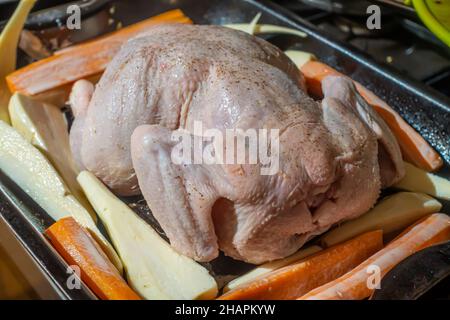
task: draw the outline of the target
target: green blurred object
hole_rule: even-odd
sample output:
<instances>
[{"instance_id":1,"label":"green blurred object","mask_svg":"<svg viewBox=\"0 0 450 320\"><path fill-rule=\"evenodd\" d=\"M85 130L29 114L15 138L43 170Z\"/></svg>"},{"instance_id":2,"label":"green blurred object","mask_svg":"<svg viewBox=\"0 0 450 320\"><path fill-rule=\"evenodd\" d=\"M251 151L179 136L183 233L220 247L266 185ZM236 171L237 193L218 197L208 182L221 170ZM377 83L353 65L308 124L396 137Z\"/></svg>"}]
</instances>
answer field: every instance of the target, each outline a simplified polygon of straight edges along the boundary
<instances>
[{"instance_id":1,"label":"green blurred object","mask_svg":"<svg viewBox=\"0 0 450 320\"><path fill-rule=\"evenodd\" d=\"M450 47L450 0L406 0L403 2L407 5L413 5L419 17L425 25L431 32L448 46Z\"/></svg>"}]
</instances>

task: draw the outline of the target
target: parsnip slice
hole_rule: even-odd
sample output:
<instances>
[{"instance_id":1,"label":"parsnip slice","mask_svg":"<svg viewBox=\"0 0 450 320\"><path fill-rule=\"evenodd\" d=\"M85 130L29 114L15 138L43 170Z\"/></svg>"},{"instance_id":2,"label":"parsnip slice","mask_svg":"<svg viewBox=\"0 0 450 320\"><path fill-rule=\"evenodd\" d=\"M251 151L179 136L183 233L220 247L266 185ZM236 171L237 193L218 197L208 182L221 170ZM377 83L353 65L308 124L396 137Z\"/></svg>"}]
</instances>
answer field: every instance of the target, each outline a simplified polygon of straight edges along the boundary
<instances>
[{"instance_id":1,"label":"parsnip slice","mask_svg":"<svg viewBox=\"0 0 450 320\"><path fill-rule=\"evenodd\" d=\"M143 297L147 299L213 299L217 294L217 284L206 268L189 258L179 254L147 223L143 220L132 210L112 193L91 172L83 171L78 175L78 180L106 228L124 264L129 284Z\"/></svg>"},{"instance_id":2,"label":"parsnip slice","mask_svg":"<svg viewBox=\"0 0 450 320\"><path fill-rule=\"evenodd\" d=\"M50 161L57 170L67 185L70 191L90 214L94 221L97 219L96 214L84 194L76 179L79 171L72 155L69 142L69 137L67 125L61 110L55 106L37 101L32 98L16 92L12 97L9 104L10 119L13 126L22 136L41 151Z\"/></svg>"},{"instance_id":3,"label":"parsnip slice","mask_svg":"<svg viewBox=\"0 0 450 320\"><path fill-rule=\"evenodd\" d=\"M30 11L37 0L21 0L14 13L8 22L0 35L0 119L8 123L9 123L8 107L8 103L11 96L5 78L8 74L14 71L16 67L16 62L17 48L20 35L27 17Z\"/></svg>"},{"instance_id":4,"label":"parsnip slice","mask_svg":"<svg viewBox=\"0 0 450 320\"><path fill-rule=\"evenodd\" d=\"M294 63L298 68L301 68L306 62L314 60L318 60L317 59L314 54L308 52L297 50L288 50L284 52Z\"/></svg>"},{"instance_id":5,"label":"parsnip slice","mask_svg":"<svg viewBox=\"0 0 450 320\"><path fill-rule=\"evenodd\" d=\"M238 29L241 31L254 35L256 30L256 27L261 16L261 12L257 13L250 23L247 24L243 24L242 28Z\"/></svg>"},{"instance_id":6,"label":"parsnip slice","mask_svg":"<svg viewBox=\"0 0 450 320\"><path fill-rule=\"evenodd\" d=\"M0 120L0 168L56 221L67 216L71 216L79 223L90 231L105 251L105 252L119 270L122 271L122 266L119 258L112 247L98 229L87 210L81 205L71 193L62 179L44 155L37 149L22 137L15 129L4 122Z\"/></svg>"},{"instance_id":7,"label":"parsnip slice","mask_svg":"<svg viewBox=\"0 0 450 320\"><path fill-rule=\"evenodd\" d=\"M433 213L439 212L442 207L441 203L435 199L425 194L406 192L401 192L382 199L373 209L356 219L344 223L340 226L326 233L321 239L321 244L325 247L329 247L354 237L365 232L378 229L382 229L385 234L402 229L410 225L424 216Z\"/></svg>"},{"instance_id":8,"label":"parsnip slice","mask_svg":"<svg viewBox=\"0 0 450 320\"><path fill-rule=\"evenodd\" d=\"M404 178L394 186L400 189L416 192L422 192L433 196L441 199L450 200L450 181L446 179L420 169L409 163L405 162L405 167L406 173Z\"/></svg>"},{"instance_id":9,"label":"parsnip slice","mask_svg":"<svg viewBox=\"0 0 450 320\"><path fill-rule=\"evenodd\" d=\"M289 265L318 252L323 249L319 246L314 245L307 248L301 250L294 254L286 258L277 260L263 264L259 266L247 273L233 280L226 285L223 290L226 292L231 290L260 276Z\"/></svg>"},{"instance_id":10,"label":"parsnip slice","mask_svg":"<svg viewBox=\"0 0 450 320\"><path fill-rule=\"evenodd\" d=\"M237 23L235 24L226 24L222 26L224 26L233 29L242 31L253 35L269 33L286 34L295 35L303 38L307 36L304 32L291 28L274 25L268 24L259 24L253 25L246 23Z\"/></svg>"}]
</instances>

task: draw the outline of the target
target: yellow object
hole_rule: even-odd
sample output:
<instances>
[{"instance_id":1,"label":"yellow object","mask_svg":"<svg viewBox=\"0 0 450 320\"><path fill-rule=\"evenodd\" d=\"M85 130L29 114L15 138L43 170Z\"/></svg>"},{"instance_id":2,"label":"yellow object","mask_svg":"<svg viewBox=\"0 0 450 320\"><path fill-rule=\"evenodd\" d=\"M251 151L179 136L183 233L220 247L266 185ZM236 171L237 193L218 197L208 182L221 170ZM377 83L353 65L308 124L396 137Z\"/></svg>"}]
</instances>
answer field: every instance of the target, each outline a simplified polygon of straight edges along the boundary
<instances>
[{"instance_id":1,"label":"yellow object","mask_svg":"<svg viewBox=\"0 0 450 320\"><path fill-rule=\"evenodd\" d=\"M13 15L4 28L0 36L0 119L9 124L8 103L11 96L10 92L6 83L5 77L10 73L14 71L16 67L17 48L21 32L27 17L30 11L37 0L21 0Z\"/></svg>"},{"instance_id":2,"label":"yellow object","mask_svg":"<svg viewBox=\"0 0 450 320\"><path fill-rule=\"evenodd\" d=\"M146 299L157 300L175 299L179 300L202 299L213 299L217 294L217 284L214 278L209 274L208 270L193 260L176 252L155 230L124 203L120 200L101 182L91 173L83 170L78 176L78 180L87 196L106 228L124 264L128 282L136 292Z\"/></svg>"},{"instance_id":3,"label":"yellow object","mask_svg":"<svg viewBox=\"0 0 450 320\"><path fill-rule=\"evenodd\" d=\"M404 178L393 187L405 190L415 192L420 192L425 193L438 198L446 200L450 200L450 181L446 179L425 171L416 167L409 163L405 162L405 167L406 173Z\"/></svg>"},{"instance_id":4,"label":"yellow object","mask_svg":"<svg viewBox=\"0 0 450 320\"><path fill-rule=\"evenodd\" d=\"M84 194L76 179L79 171L72 155L69 142L68 128L63 114L60 109L55 106L37 101L30 97L24 95L17 92L11 97L9 105L10 119L13 127L28 141L36 147L47 157L66 183L70 191L87 210L95 221L97 220L96 214Z\"/></svg>"},{"instance_id":5,"label":"yellow object","mask_svg":"<svg viewBox=\"0 0 450 320\"><path fill-rule=\"evenodd\" d=\"M87 211L76 199L71 193L62 179L54 168L43 154L26 140L12 127L0 120L0 169L6 174L56 221L67 216L71 216L79 223L90 231L105 251L105 252L119 270L122 271L122 266L118 257L113 248L98 229L93 220Z\"/></svg>"},{"instance_id":6,"label":"yellow object","mask_svg":"<svg viewBox=\"0 0 450 320\"><path fill-rule=\"evenodd\" d=\"M424 194L405 192L401 192L382 199L373 209L356 219L344 223L340 226L326 233L321 239L321 244L325 247L329 247L342 242L369 231L382 229L385 234L403 229L410 225L421 218L429 214L439 212L442 206L437 200Z\"/></svg>"},{"instance_id":7,"label":"yellow object","mask_svg":"<svg viewBox=\"0 0 450 320\"><path fill-rule=\"evenodd\" d=\"M450 47L450 0L442 0L438 1L434 0L412 0L412 3L418 15L427 28L438 38L448 46Z\"/></svg>"},{"instance_id":8,"label":"yellow object","mask_svg":"<svg viewBox=\"0 0 450 320\"><path fill-rule=\"evenodd\" d=\"M231 290L245 283L247 283L259 277L260 276L289 265L297 262L304 258L305 258L322 250L323 249L319 246L314 245L304 249L302 249L296 253L286 258L277 260L263 264L259 266L247 273L233 280L226 285L223 290L226 292Z\"/></svg>"}]
</instances>

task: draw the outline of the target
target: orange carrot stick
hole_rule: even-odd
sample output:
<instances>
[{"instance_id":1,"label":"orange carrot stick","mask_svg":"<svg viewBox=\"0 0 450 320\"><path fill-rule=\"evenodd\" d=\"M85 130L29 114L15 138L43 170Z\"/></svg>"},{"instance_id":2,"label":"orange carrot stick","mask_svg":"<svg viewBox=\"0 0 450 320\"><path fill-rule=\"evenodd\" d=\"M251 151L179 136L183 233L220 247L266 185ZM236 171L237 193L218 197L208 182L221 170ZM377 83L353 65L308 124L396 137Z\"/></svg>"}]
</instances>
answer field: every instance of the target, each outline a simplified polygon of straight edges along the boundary
<instances>
[{"instance_id":1,"label":"orange carrot stick","mask_svg":"<svg viewBox=\"0 0 450 320\"><path fill-rule=\"evenodd\" d=\"M335 280L313 290L300 298L300 300L316 299L317 300L358 300L366 298L370 296L373 290L368 284L368 277L370 276L369 267L374 266L379 268L381 278L398 263L414 253L420 250L430 246L450 239L450 217L444 214L434 214L414 225L394 240L383 249L346 274Z\"/></svg>"},{"instance_id":2,"label":"orange carrot stick","mask_svg":"<svg viewBox=\"0 0 450 320\"><path fill-rule=\"evenodd\" d=\"M372 92L364 87L360 84L354 81L356 87L358 91L368 104L372 106L384 120L388 125L396 137L402 150L403 155L406 160L427 171L434 171L438 169L443 165L443 161L440 156L417 131L408 124L401 116L382 100ZM318 61L308 61L300 68L305 77L308 89L311 94L317 97L322 97L322 92L321 83L322 79L329 75L343 75L330 66Z\"/></svg>"},{"instance_id":3,"label":"orange carrot stick","mask_svg":"<svg viewBox=\"0 0 450 320\"><path fill-rule=\"evenodd\" d=\"M69 265L76 265L80 268L81 278L94 293L101 299L114 300L139 300L140 298L127 284L99 246L86 229L81 226L71 217L66 217L56 222L45 231L45 235L50 239L51 243Z\"/></svg>"},{"instance_id":4,"label":"orange carrot stick","mask_svg":"<svg viewBox=\"0 0 450 320\"><path fill-rule=\"evenodd\" d=\"M250 282L243 284L221 296L218 300L266 300L270 299L281 300L293 299L304 294L309 291L336 278L345 273L366 259L371 255L382 248L382 231L379 230L366 233L348 241L320 252L297 263L285 267L261 276Z\"/></svg>"},{"instance_id":5,"label":"orange carrot stick","mask_svg":"<svg viewBox=\"0 0 450 320\"><path fill-rule=\"evenodd\" d=\"M13 92L17 91L29 95L34 95L89 77L94 76L103 72L108 64L118 51L123 43L129 39L145 31L150 27L157 24L166 23L193 23L190 19L184 15L181 10L172 10L124 28L107 35L94 40L65 49L50 57L31 64L14 72L6 77L9 89Z\"/></svg>"}]
</instances>

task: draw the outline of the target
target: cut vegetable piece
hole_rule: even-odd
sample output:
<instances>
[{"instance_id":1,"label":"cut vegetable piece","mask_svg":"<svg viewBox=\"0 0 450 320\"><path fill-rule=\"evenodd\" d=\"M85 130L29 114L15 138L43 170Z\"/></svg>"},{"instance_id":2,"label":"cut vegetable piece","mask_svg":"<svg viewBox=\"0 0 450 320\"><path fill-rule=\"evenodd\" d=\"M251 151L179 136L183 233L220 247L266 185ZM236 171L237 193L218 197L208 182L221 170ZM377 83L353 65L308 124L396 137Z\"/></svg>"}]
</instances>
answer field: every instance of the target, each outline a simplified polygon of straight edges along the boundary
<instances>
[{"instance_id":1,"label":"cut vegetable piece","mask_svg":"<svg viewBox=\"0 0 450 320\"><path fill-rule=\"evenodd\" d=\"M307 37L307 34L301 31L291 28L274 25L268 24L256 24L256 25L245 23L240 23L236 24L226 24L222 26L224 26L233 29L242 31L253 35L269 33L285 34L294 35L301 37Z\"/></svg>"},{"instance_id":2,"label":"cut vegetable piece","mask_svg":"<svg viewBox=\"0 0 450 320\"><path fill-rule=\"evenodd\" d=\"M30 11L37 0L21 0L19 3L13 15L8 22L0 35L0 112L0 119L9 124L8 103L11 95L6 82L5 77L16 69L17 48L21 32L27 17Z\"/></svg>"},{"instance_id":3,"label":"cut vegetable piece","mask_svg":"<svg viewBox=\"0 0 450 320\"><path fill-rule=\"evenodd\" d=\"M96 214L84 194L76 179L79 171L72 155L69 142L68 128L63 114L60 109L54 106L36 101L29 97L16 92L10 100L9 109L11 121L14 128L27 140L41 151L50 161L57 170L67 185L70 191L90 214L94 221L97 219Z\"/></svg>"},{"instance_id":4,"label":"cut vegetable piece","mask_svg":"<svg viewBox=\"0 0 450 320\"><path fill-rule=\"evenodd\" d=\"M55 169L41 152L27 141L13 128L4 122L0 120L0 169L7 175L38 204L56 221L67 216L72 216L76 221L89 230L105 251L108 256L121 273L122 266L119 258L112 247L98 229L87 210L82 206L70 192L66 185Z\"/></svg>"},{"instance_id":5,"label":"cut vegetable piece","mask_svg":"<svg viewBox=\"0 0 450 320\"><path fill-rule=\"evenodd\" d=\"M357 83L356 86L361 95L377 112L389 126L396 137L398 141L402 151L404 159L427 171L436 171L443 166L443 161L441 157L419 133L412 127L396 112L382 100L372 92L366 89Z\"/></svg>"},{"instance_id":6,"label":"cut vegetable piece","mask_svg":"<svg viewBox=\"0 0 450 320\"><path fill-rule=\"evenodd\" d=\"M257 25L261 16L261 12L255 15L255 16L249 24L247 24L245 30L241 29L241 31L243 31L252 35L254 35L256 30Z\"/></svg>"},{"instance_id":7,"label":"cut vegetable piece","mask_svg":"<svg viewBox=\"0 0 450 320\"><path fill-rule=\"evenodd\" d=\"M438 201L424 194L405 192L401 192L382 199L373 209L356 219L344 223L338 227L326 233L321 239L321 244L325 247L329 247L349 239L364 232L380 229L386 234L403 229L427 215L441 211L442 205Z\"/></svg>"},{"instance_id":8,"label":"cut vegetable piece","mask_svg":"<svg viewBox=\"0 0 450 320\"><path fill-rule=\"evenodd\" d=\"M301 66L308 62L308 61L312 61L318 59L313 54L306 52L298 50L288 50L284 52L292 61L293 61L295 65L300 66Z\"/></svg>"},{"instance_id":9,"label":"cut vegetable piece","mask_svg":"<svg viewBox=\"0 0 450 320\"><path fill-rule=\"evenodd\" d=\"M441 157L417 131L413 128L394 110L382 100L369 90L365 88L360 84L354 81L356 87L358 91L368 104L372 106L388 125L397 139L401 148L404 158L422 169L429 171L434 171L438 169L443 165L443 161ZM304 64L299 66L305 77L309 93L317 97L322 97L322 92L321 83L322 79L329 75L343 75L331 67L319 61L308 61Z\"/></svg>"},{"instance_id":10,"label":"cut vegetable piece","mask_svg":"<svg viewBox=\"0 0 450 320\"><path fill-rule=\"evenodd\" d=\"M81 226L71 217L67 217L61 219L55 223L45 231L45 235L48 237L52 244L70 266L77 265L80 269L80 274L81 278L87 285L99 298L107 300L140 300L140 297L130 288L106 255L87 230Z\"/></svg>"},{"instance_id":11,"label":"cut vegetable piece","mask_svg":"<svg viewBox=\"0 0 450 320\"><path fill-rule=\"evenodd\" d=\"M383 249L343 276L333 281L315 289L300 298L302 300L312 299L317 300L359 300L369 297L375 288L370 278L373 274L373 270L380 270L380 277L382 277L397 264L404 259L416 252L430 246L450 239L450 217L444 214L432 214L427 218L415 225L393 241Z\"/></svg>"},{"instance_id":12,"label":"cut vegetable piece","mask_svg":"<svg viewBox=\"0 0 450 320\"><path fill-rule=\"evenodd\" d=\"M9 87L12 92L18 91L25 94L32 95L38 94L76 81L100 74L104 71L109 61L113 58L124 42L142 32L146 31L150 27L157 24L166 23L193 23L190 19L185 16L181 10L173 10L145 20L119 30L95 40L68 48L50 57L31 64L11 74L7 77L7 82Z\"/></svg>"},{"instance_id":13,"label":"cut vegetable piece","mask_svg":"<svg viewBox=\"0 0 450 320\"><path fill-rule=\"evenodd\" d=\"M361 235L349 241L319 252L312 256L293 264L261 276L251 282L243 284L219 297L222 300L266 300L270 299L283 300L295 299L313 289L335 279L344 274L362 262L370 256L382 248L383 244L382 237L382 230L377 230Z\"/></svg>"},{"instance_id":14,"label":"cut vegetable piece","mask_svg":"<svg viewBox=\"0 0 450 320\"><path fill-rule=\"evenodd\" d=\"M310 247L303 249L292 255L286 258L266 263L259 266L247 273L233 280L226 285L223 290L225 292L232 290L241 285L249 282L263 275L281 268L294 263L302 259L318 252L322 249L320 246L310 246Z\"/></svg>"},{"instance_id":15,"label":"cut vegetable piece","mask_svg":"<svg viewBox=\"0 0 450 320\"><path fill-rule=\"evenodd\" d=\"M217 293L217 285L214 279L203 266L189 258L179 254L165 241L159 235L155 230L113 194L90 172L84 171L78 176L78 180L106 228L124 264L129 284L143 297L149 299L213 299Z\"/></svg>"},{"instance_id":16,"label":"cut vegetable piece","mask_svg":"<svg viewBox=\"0 0 450 320\"><path fill-rule=\"evenodd\" d=\"M450 181L446 179L433 174L429 173L410 164L405 161L405 168L406 172L405 177L394 186L400 189L416 192L422 192L433 196L442 199L450 201Z\"/></svg>"}]
</instances>

